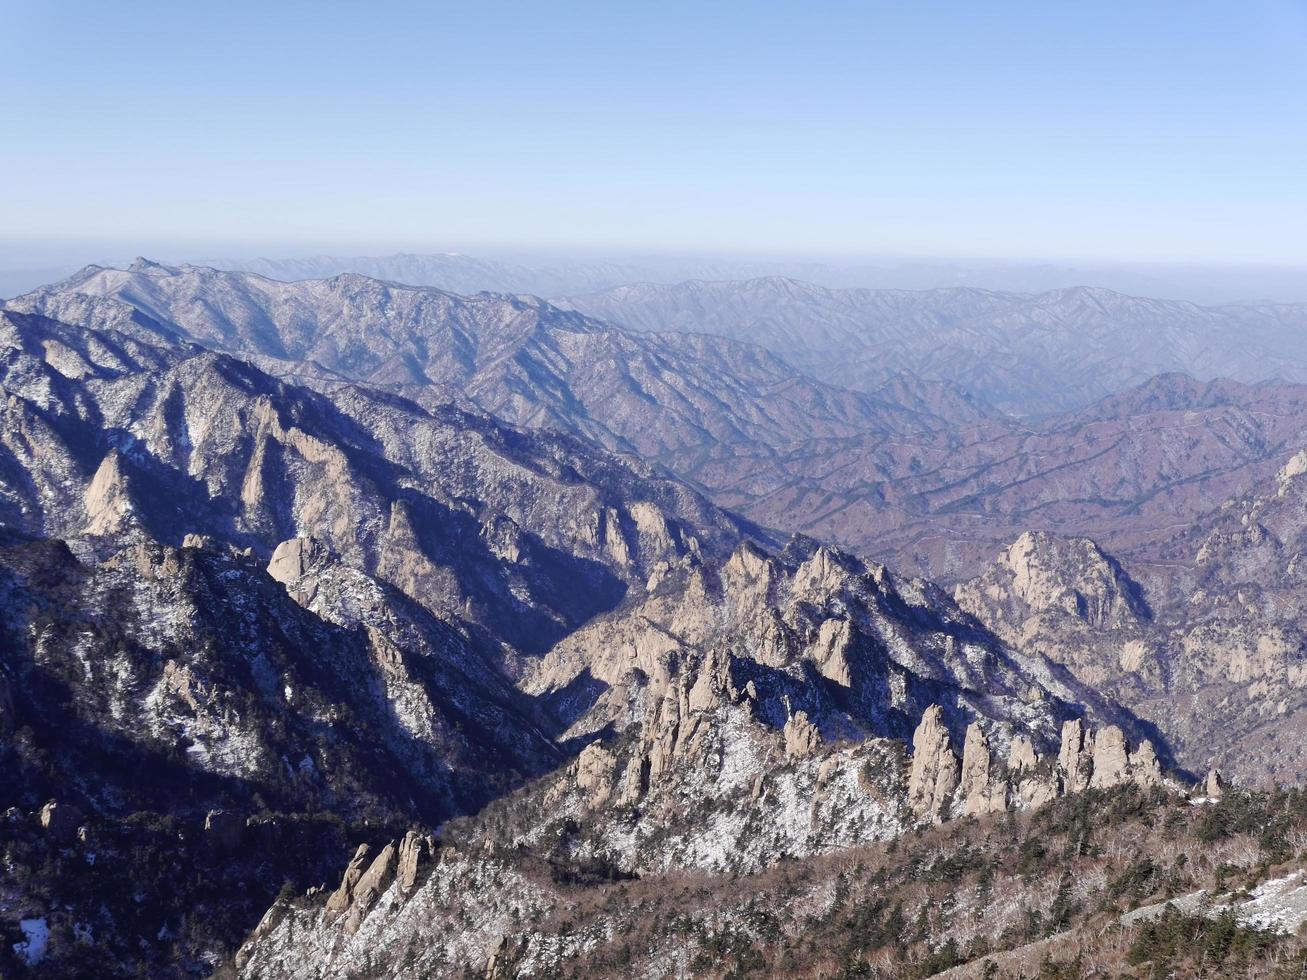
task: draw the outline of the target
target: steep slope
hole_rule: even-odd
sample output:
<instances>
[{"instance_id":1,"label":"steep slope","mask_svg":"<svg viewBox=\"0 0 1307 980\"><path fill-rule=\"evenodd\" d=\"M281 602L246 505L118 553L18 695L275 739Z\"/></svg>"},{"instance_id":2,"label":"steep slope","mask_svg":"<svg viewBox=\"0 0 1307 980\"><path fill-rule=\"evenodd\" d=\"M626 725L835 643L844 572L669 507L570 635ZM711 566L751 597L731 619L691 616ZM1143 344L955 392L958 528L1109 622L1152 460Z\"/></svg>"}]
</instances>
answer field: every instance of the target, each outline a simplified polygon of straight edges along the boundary
<instances>
[{"instance_id":1,"label":"steep slope","mask_svg":"<svg viewBox=\"0 0 1307 980\"><path fill-rule=\"evenodd\" d=\"M1183 372L1205 380L1220 376L1250 383L1276 377L1307 382L1307 348L1302 339L1307 306L1201 307L1191 303L1133 297L1099 288L1074 287L1037 294L1003 293L967 288L920 291L829 289L790 279L774 277L744 281L628 285L559 302L588 314L637 330L705 332L760 344L816 377L858 390L872 391L898 371L954 383L990 404L1016 414L1037 414L1074 409L1163 372Z\"/></svg>"},{"instance_id":2,"label":"steep slope","mask_svg":"<svg viewBox=\"0 0 1307 980\"><path fill-rule=\"evenodd\" d=\"M286 283L192 267L173 269L142 262L129 271L90 269L67 283L32 294L15 304L107 326L141 339L178 335L253 354L264 369L330 394L356 378L369 378L438 412L446 399L537 428L561 429L655 460L760 524L805 533L879 555L899 567L950 582L973 576L996 549L1028 529L1089 537L1126 556L1270 474L1307 440L1307 387L1198 380L1165 374L1081 410L1023 424L995 419L984 405L949 383L898 373L868 396L809 381L761 349L697 334L633 334L530 299L486 295L467 298L347 276L328 281ZM893 294L883 315L904 315L893 341L909 350L930 327L912 320L911 294ZM991 309L1008 301L991 294L968 294L967 308ZM784 284L802 297L803 284Z\"/></svg>"},{"instance_id":3,"label":"steep slope","mask_svg":"<svg viewBox=\"0 0 1307 980\"><path fill-rule=\"evenodd\" d=\"M1033 659L1012 653L931 586L802 539L773 555L768 537L658 470L567 436L522 430L448 406L430 409L368 385L298 386L129 315L118 328L80 329L34 314L0 313L0 517L4 522L0 736L13 834L27 856L0 881L11 914L54 925L53 960L73 973L79 957L112 956L125 972L206 972L282 880L301 890L350 844L404 837L410 865L431 828L514 791L548 814L530 833L561 833L579 806L596 813L593 859L633 869L676 864L713 868L755 785L777 817L773 831L738 849L752 867L889 835L954 807L942 789L920 815L903 797L908 780L901 743L927 713L945 730L982 732L997 750L1017 741L1050 754L1060 721L1085 714L1144 733L1128 714ZM360 922L401 850L398 844L361 867L340 902ZM79 886L83 867L99 860L112 880L142 882L139 901L116 885L102 912ZM826 803L798 820L802 796L824 786ZM256 884L207 917L248 879ZM705 799L710 813L680 804Z\"/></svg>"},{"instance_id":4,"label":"steep slope","mask_svg":"<svg viewBox=\"0 0 1307 980\"><path fill-rule=\"evenodd\" d=\"M332 399L273 379L244 362L199 348L151 347L152 362L125 362L116 352L126 343L114 332L86 332L82 350L53 342L69 330L39 318L8 314L2 318L19 339L0 371L7 394L0 469L7 476L0 502L14 527L59 538L132 531L177 544L188 533L211 534L266 556L284 539L309 534L371 574L376 573L445 614L461 616L524 647L540 646L616 599L661 558L687 547L720 553L738 541L741 525L693 492L632 459L623 463L565 437L524 434L448 407L429 411L398 398L355 386L339 389ZM589 585L584 591L559 590L559 575Z\"/></svg>"}]
</instances>

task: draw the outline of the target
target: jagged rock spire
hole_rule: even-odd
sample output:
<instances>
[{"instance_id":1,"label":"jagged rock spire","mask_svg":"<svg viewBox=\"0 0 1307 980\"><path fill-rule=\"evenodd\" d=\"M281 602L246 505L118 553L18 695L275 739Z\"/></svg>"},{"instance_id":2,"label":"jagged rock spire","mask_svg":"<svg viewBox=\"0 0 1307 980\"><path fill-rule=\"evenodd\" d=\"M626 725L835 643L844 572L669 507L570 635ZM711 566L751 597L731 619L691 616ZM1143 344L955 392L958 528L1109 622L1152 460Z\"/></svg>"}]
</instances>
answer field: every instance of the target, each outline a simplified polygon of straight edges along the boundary
<instances>
[{"instance_id":1,"label":"jagged rock spire","mask_svg":"<svg viewBox=\"0 0 1307 980\"><path fill-rule=\"evenodd\" d=\"M938 705L932 705L926 709L913 737L913 755L908 788L908 802L911 809L921 817L939 823L947 816L953 795L959 784L959 761L951 748L948 730L944 725L942 708Z\"/></svg>"},{"instance_id":2,"label":"jagged rock spire","mask_svg":"<svg viewBox=\"0 0 1307 980\"><path fill-rule=\"evenodd\" d=\"M966 731L961 772L961 791L963 814L968 815L978 815L1006 810L1008 803L1008 789L1006 781L1001 778L995 778L991 772L991 752L988 739L979 722L972 722Z\"/></svg>"}]
</instances>

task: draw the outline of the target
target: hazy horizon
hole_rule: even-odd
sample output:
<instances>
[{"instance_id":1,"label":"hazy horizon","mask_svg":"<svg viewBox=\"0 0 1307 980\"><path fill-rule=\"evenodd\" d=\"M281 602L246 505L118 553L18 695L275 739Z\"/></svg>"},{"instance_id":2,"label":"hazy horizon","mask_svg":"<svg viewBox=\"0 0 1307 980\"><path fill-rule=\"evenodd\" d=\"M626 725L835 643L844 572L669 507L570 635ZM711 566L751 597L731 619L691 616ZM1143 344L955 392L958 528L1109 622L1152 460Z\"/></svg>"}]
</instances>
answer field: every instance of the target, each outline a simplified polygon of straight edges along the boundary
<instances>
[{"instance_id":1,"label":"hazy horizon","mask_svg":"<svg viewBox=\"0 0 1307 980\"><path fill-rule=\"evenodd\" d=\"M832 288L928 289L962 285L1011 292L1037 292L1074 286L1097 286L1133 295L1215 304L1307 302L1307 267L1220 263L1113 262L1031 257L993 258L958 255L875 254L728 250L687 250L548 246L345 242L308 243L124 241L32 243L0 240L0 297L11 297L63 278L90 264L126 268L137 256L171 265L192 264L251 270L280 277L272 266L335 260L347 269L352 261L407 256L447 256L526 269L561 269L584 269L609 264L622 269L614 281L680 282L690 279L745 279L780 274ZM586 291L569 287L551 292L551 296ZM500 290L531 292L508 283Z\"/></svg>"}]
</instances>

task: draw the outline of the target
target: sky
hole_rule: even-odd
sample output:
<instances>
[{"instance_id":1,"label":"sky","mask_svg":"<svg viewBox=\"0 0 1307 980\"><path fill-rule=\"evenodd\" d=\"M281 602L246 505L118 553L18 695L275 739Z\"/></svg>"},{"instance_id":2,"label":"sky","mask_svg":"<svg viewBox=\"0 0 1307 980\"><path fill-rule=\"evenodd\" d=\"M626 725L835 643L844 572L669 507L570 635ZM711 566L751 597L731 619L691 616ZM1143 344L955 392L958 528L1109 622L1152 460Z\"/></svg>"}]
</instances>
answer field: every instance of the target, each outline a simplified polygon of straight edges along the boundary
<instances>
[{"instance_id":1,"label":"sky","mask_svg":"<svg viewBox=\"0 0 1307 980\"><path fill-rule=\"evenodd\" d=\"M357 251L516 245L1284 264L1307 263L1307 0L1096 0L1092 2L627 3L251 2L187 3L0 0L0 26L9 41L0 64L0 241L38 251L60 241L152 241Z\"/></svg>"}]
</instances>

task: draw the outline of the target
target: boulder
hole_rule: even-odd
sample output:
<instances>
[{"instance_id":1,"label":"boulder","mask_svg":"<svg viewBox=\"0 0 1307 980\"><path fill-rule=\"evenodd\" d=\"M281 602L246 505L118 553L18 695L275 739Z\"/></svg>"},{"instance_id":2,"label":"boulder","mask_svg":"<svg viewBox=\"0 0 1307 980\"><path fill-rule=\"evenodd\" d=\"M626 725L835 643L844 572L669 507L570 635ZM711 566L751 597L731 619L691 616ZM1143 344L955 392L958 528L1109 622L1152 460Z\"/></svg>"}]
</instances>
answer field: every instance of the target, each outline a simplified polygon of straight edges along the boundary
<instances>
[{"instance_id":1,"label":"boulder","mask_svg":"<svg viewBox=\"0 0 1307 980\"><path fill-rule=\"evenodd\" d=\"M281 542L275 549L267 567L268 574L276 580L284 584L293 583L309 571L314 563L326 555L326 548L314 539L309 537L297 537Z\"/></svg>"}]
</instances>

